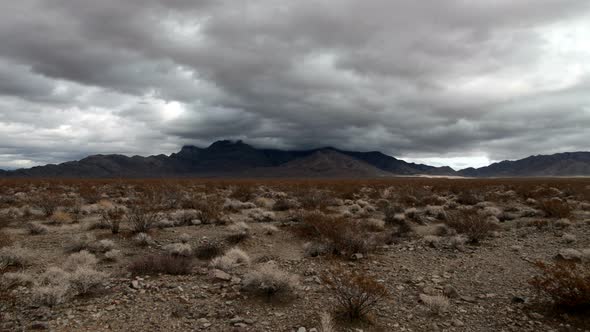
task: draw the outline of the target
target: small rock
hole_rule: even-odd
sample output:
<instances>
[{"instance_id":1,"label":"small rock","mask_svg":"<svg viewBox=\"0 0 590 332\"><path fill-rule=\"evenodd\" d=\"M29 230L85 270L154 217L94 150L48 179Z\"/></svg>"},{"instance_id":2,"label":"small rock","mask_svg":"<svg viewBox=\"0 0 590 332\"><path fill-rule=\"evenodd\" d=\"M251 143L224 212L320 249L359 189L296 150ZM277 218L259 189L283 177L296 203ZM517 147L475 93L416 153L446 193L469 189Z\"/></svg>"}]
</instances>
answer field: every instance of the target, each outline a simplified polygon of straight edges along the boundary
<instances>
[{"instance_id":1,"label":"small rock","mask_svg":"<svg viewBox=\"0 0 590 332\"><path fill-rule=\"evenodd\" d=\"M141 287L138 280L134 280L132 281L131 282L131 287L134 289L140 289Z\"/></svg>"},{"instance_id":2,"label":"small rock","mask_svg":"<svg viewBox=\"0 0 590 332\"><path fill-rule=\"evenodd\" d=\"M459 294L457 290L451 285L445 285L443 289L443 293L446 297L451 298L455 298L459 297Z\"/></svg>"},{"instance_id":3,"label":"small rock","mask_svg":"<svg viewBox=\"0 0 590 332\"><path fill-rule=\"evenodd\" d=\"M351 258L353 260L358 260L363 259L364 255L363 257L363 254L359 253L356 253L352 255Z\"/></svg>"},{"instance_id":4,"label":"small rock","mask_svg":"<svg viewBox=\"0 0 590 332\"><path fill-rule=\"evenodd\" d=\"M229 274L223 271L218 269L215 269L210 272L210 274L211 278L218 281L229 281L233 278Z\"/></svg>"},{"instance_id":5,"label":"small rock","mask_svg":"<svg viewBox=\"0 0 590 332\"><path fill-rule=\"evenodd\" d=\"M297 332L307 332L306 328L305 327L302 327L298 328Z\"/></svg>"},{"instance_id":6,"label":"small rock","mask_svg":"<svg viewBox=\"0 0 590 332\"><path fill-rule=\"evenodd\" d=\"M457 319L454 319L452 322L453 326L459 327L463 327L464 325L464 324L461 320Z\"/></svg>"},{"instance_id":7,"label":"small rock","mask_svg":"<svg viewBox=\"0 0 590 332\"><path fill-rule=\"evenodd\" d=\"M44 322L37 321L32 323L30 328L34 330L45 330L49 329L48 323Z\"/></svg>"}]
</instances>

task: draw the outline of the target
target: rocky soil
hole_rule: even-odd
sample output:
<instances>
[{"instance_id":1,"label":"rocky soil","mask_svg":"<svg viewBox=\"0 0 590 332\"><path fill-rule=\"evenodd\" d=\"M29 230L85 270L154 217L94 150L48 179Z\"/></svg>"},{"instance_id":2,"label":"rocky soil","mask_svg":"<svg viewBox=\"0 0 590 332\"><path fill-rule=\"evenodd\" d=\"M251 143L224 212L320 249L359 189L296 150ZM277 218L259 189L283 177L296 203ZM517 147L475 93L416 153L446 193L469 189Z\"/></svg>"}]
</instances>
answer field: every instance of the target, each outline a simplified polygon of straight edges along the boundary
<instances>
[{"instance_id":1,"label":"rocky soil","mask_svg":"<svg viewBox=\"0 0 590 332\"><path fill-rule=\"evenodd\" d=\"M332 198L321 208L324 214L343 216L361 223L371 220L384 220L383 201L403 206L402 214L411 225L412 232L378 243L369 252L309 257L305 244L308 240L295 231L306 208L301 203L305 199L285 189L254 185L252 199L229 198L235 187L221 188L207 195L223 199L222 222L206 223L196 217L187 225L174 225L174 216L185 210L180 204L161 210L160 220L169 220L148 231L152 241L148 246L140 246L134 241L124 218L118 235L107 229L88 229L91 223L101 222L100 211L117 206L129 208L134 202L132 193L115 195L106 190L98 203L83 200L78 218L73 218L71 210L63 208L71 217L56 222L55 217L45 217L31 200L40 190L32 186L30 192L11 192L5 188L3 195L18 198L0 210L0 214L9 222L3 232L33 255L24 267L5 266L3 273L22 272L35 279L50 267L64 265L70 254L64 251L64 246L80 235L92 233L96 241L110 239L121 255L114 260L107 260L104 253L94 252L98 260L95 270L108 273L108 278L90 293L72 297L51 307L34 300L35 282L28 285L4 286L0 297L1 331L49 330L58 331L321 331L320 314L326 312L337 318L334 296L321 277L333 267L360 272L373 278L387 288L389 295L377 304L367 318L357 322L335 319L337 331L590 331L590 318L553 310L542 304L528 281L540 272L532 263L539 261L554 262L556 258L577 260L587 265L590 242L590 203L563 193L563 189L555 189L554 195L569 203L573 211L567 219L546 216L531 198L525 199L507 188L493 189L511 198L494 201L480 195L475 207L500 227L478 244L456 242L457 235L434 235L431 226L444 223L444 212L461 208L458 194L425 188L425 192L440 197L440 205L421 204L403 205L404 189L391 184L377 196L361 188L350 199ZM168 244L184 242L194 250L207 243L223 243L226 248L234 247L225 240L236 230L231 225L246 222L248 236L235 246L247 253L251 262L225 271L213 268L209 260L194 258L192 273L185 275L134 275L128 270L129 263L138 257L163 252ZM245 291L243 285L245 276L253 267L270 262L298 278L294 291L269 298ZM425 295L446 297L449 303L441 312L435 312L420 299ZM46 234L31 235L26 225L31 220L47 227ZM396 226L380 224L366 236L386 234ZM275 205L281 199L290 199L294 205L276 212ZM65 188L66 197L80 197L74 188ZM269 231L269 225L276 226L277 230Z\"/></svg>"}]
</instances>

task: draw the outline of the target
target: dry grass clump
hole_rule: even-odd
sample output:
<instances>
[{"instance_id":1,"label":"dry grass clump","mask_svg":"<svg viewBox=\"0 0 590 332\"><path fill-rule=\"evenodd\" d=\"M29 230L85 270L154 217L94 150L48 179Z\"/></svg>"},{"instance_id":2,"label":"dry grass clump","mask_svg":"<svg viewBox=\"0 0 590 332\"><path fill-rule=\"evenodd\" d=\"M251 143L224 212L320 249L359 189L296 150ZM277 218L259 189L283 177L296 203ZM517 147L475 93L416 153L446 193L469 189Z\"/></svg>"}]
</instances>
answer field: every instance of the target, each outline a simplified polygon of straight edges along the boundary
<instances>
[{"instance_id":1,"label":"dry grass clump","mask_svg":"<svg viewBox=\"0 0 590 332\"><path fill-rule=\"evenodd\" d=\"M538 204L539 209L543 211L547 217L552 218L566 218L570 217L572 210L571 206L566 202L562 200L557 198L552 199L540 200Z\"/></svg>"},{"instance_id":2,"label":"dry grass clump","mask_svg":"<svg viewBox=\"0 0 590 332\"><path fill-rule=\"evenodd\" d=\"M250 227L247 223L243 222L238 222L231 224L228 228L230 234L226 238L227 242L232 244L236 244L241 242L250 237Z\"/></svg>"},{"instance_id":3,"label":"dry grass clump","mask_svg":"<svg viewBox=\"0 0 590 332\"><path fill-rule=\"evenodd\" d=\"M250 257L242 250L238 248L233 248L228 251L222 256L214 258L210 263L211 267L228 272L236 267L244 265L250 265Z\"/></svg>"},{"instance_id":4,"label":"dry grass clump","mask_svg":"<svg viewBox=\"0 0 590 332\"><path fill-rule=\"evenodd\" d=\"M136 275L151 275L160 273L174 275L183 275L192 273L193 263L192 259L188 257L168 255L169 254L149 254L151 255L141 256L131 262L128 268L130 272Z\"/></svg>"},{"instance_id":5,"label":"dry grass clump","mask_svg":"<svg viewBox=\"0 0 590 332\"><path fill-rule=\"evenodd\" d=\"M297 202L291 199L285 198L279 198L279 199L275 201L273 207L271 208L275 211L287 211L293 209L297 207Z\"/></svg>"},{"instance_id":6,"label":"dry grass clump","mask_svg":"<svg viewBox=\"0 0 590 332\"><path fill-rule=\"evenodd\" d=\"M273 296L280 294L288 293L294 290L298 283L297 277L280 269L274 264L270 263L266 263L247 273L244 277L242 287L247 292L258 293L265 296L269 299Z\"/></svg>"},{"instance_id":7,"label":"dry grass clump","mask_svg":"<svg viewBox=\"0 0 590 332\"><path fill-rule=\"evenodd\" d=\"M272 235L278 232L279 230L276 226L268 224L261 225L263 230L266 235Z\"/></svg>"},{"instance_id":8,"label":"dry grass clump","mask_svg":"<svg viewBox=\"0 0 590 332\"><path fill-rule=\"evenodd\" d=\"M478 243L488 237L491 233L500 227L496 224L487 220L474 209L465 209L463 210L458 210L447 213L447 218L445 222L448 226L456 230L458 233L463 234L468 237L468 242L473 243Z\"/></svg>"},{"instance_id":9,"label":"dry grass clump","mask_svg":"<svg viewBox=\"0 0 590 332\"><path fill-rule=\"evenodd\" d=\"M33 252L29 249L21 247L19 243L13 246L0 248L0 269L11 266L18 267L24 267L28 265L31 261L33 256Z\"/></svg>"},{"instance_id":10,"label":"dry grass clump","mask_svg":"<svg viewBox=\"0 0 590 332\"><path fill-rule=\"evenodd\" d=\"M85 295L101 288L108 278L108 274L95 269L97 259L91 254L85 251L70 255L64 265L64 269L56 267L50 267L42 274L38 278L32 291L32 302L39 305L54 306L64 302L74 296Z\"/></svg>"},{"instance_id":11,"label":"dry grass clump","mask_svg":"<svg viewBox=\"0 0 590 332\"><path fill-rule=\"evenodd\" d=\"M119 259L122 255L122 253L120 250L116 249L112 249L112 250L107 251L104 255L105 260L113 262L119 260Z\"/></svg>"},{"instance_id":12,"label":"dry grass clump","mask_svg":"<svg viewBox=\"0 0 590 332\"><path fill-rule=\"evenodd\" d=\"M536 290L542 299L548 299L551 303L557 307L571 311L585 310L590 309L590 266L579 264L572 262L561 261L554 264L548 264L541 262L534 263L542 274L532 279L530 283Z\"/></svg>"},{"instance_id":13,"label":"dry grass clump","mask_svg":"<svg viewBox=\"0 0 590 332\"><path fill-rule=\"evenodd\" d=\"M62 211L55 211L51 216L48 223L57 225L62 224L68 224L73 222L73 219L68 212Z\"/></svg>"},{"instance_id":14,"label":"dry grass clump","mask_svg":"<svg viewBox=\"0 0 590 332\"><path fill-rule=\"evenodd\" d=\"M449 300L447 297L440 295L436 295L432 296L424 294L419 295L421 301L428 309L432 314L436 315L440 315L448 311L450 304Z\"/></svg>"},{"instance_id":15,"label":"dry grass clump","mask_svg":"<svg viewBox=\"0 0 590 332\"><path fill-rule=\"evenodd\" d=\"M49 231L48 227L36 222L28 222L26 226L27 233L31 235L40 235L45 234Z\"/></svg>"},{"instance_id":16,"label":"dry grass clump","mask_svg":"<svg viewBox=\"0 0 590 332\"><path fill-rule=\"evenodd\" d=\"M322 312L320 315L320 332L335 332L336 330L334 326L334 324L332 316L327 312Z\"/></svg>"},{"instance_id":17,"label":"dry grass clump","mask_svg":"<svg viewBox=\"0 0 590 332\"><path fill-rule=\"evenodd\" d=\"M463 205L468 205L470 206L475 205L480 202L480 200L473 191L462 191L457 197L456 202Z\"/></svg>"},{"instance_id":18,"label":"dry grass clump","mask_svg":"<svg viewBox=\"0 0 590 332\"><path fill-rule=\"evenodd\" d=\"M353 321L365 318L370 311L381 301L388 295L387 289L381 284L369 276L358 272L345 271L341 269L337 269L322 277L323 281L327 284L335 297L338 304L337 313L349 320Z\"/></svg>"}]
</instances>

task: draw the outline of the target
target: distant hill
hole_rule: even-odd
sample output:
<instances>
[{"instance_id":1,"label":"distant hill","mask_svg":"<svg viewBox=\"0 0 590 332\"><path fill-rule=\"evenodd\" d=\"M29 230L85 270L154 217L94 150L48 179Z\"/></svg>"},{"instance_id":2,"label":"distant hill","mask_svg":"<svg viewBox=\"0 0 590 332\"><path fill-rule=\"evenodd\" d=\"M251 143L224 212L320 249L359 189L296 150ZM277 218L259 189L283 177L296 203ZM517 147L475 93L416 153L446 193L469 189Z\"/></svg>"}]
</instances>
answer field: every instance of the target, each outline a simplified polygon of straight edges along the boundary
<instances>
[{"instance_id":1,"label":"distant hill","mask_svg":"<svg viewBox=\"0 0 590 332\"><path fill-rule=\"evenodd\" d=\"M344 151L329 147L316 149L295 151L272 149L258 149L240 141L223 140L215 142L205 149L194 146L185 146L177 153L145 157L137 156L129 157L121 155L93 155L78 161L67 162L57 165L48 165L12 171L0 171L0 176L21 177L151 177L184 176L213 177L220 176L289 177L378 177L400 175L458 175L455 171L447 167L436 167L405 162L379 152L366 152Z\"/></svg>"},{"instance_id":2,"label":"distant hill","mask_svg":"<svg viewBox=\"0 0 590 332\"><path fill-rule=\"evenodd\" d=\"M461 176L478 177L523 177L546 176L590 176L590 152L568 152L549 155L543 155L531 156L520 160L512 161L504 161L492 164L488 166L480 168L470 168L464 169L458 172Z\"/></svg>"}]
</instances>

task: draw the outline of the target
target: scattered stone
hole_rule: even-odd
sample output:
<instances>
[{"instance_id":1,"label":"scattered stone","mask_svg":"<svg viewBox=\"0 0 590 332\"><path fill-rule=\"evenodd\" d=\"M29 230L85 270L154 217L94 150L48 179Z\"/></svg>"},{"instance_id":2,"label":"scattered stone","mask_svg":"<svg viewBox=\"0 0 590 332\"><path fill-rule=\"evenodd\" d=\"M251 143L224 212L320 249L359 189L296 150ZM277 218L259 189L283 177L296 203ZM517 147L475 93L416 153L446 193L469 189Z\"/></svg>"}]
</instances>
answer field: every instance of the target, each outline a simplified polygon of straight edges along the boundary
<instances>
[{"instance_id":1,"label":"scattered stone","mask_svg":"<svg viewBox=\"0 0 590 332\"><path fill-rule=\"evenodd\" d=\"M223 271L218 269L215 269L210 272L210 274L211 278L217 281L231 281L232 279L231 275Z\"/></svg>"}]
</instances>

